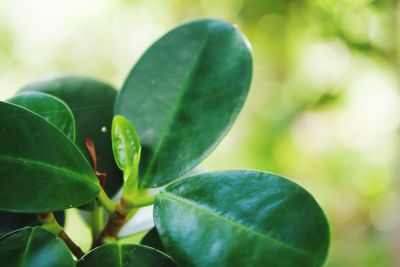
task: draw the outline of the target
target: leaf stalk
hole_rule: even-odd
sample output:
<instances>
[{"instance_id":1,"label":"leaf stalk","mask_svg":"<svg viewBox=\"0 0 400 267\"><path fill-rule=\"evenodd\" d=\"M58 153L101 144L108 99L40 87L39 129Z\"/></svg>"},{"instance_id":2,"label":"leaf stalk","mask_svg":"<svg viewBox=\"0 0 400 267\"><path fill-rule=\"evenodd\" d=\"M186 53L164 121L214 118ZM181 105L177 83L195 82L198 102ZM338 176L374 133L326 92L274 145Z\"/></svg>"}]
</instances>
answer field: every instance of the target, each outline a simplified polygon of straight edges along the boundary
<instances>
[{"instance_id":1,"label":"leaf stalk","mask_svg":"<svg viewBox=\"0 0 400 267\"><path fill-rule=\"evenodd\" d=\"M39 214L38 216L38 220L42 223L42 228L43 228L49 231L57 236L61 238L78 260L85 254L80 247L73 242L64 230L58 223L52 212L48 213Z\"/></svg>"}]
</instances>

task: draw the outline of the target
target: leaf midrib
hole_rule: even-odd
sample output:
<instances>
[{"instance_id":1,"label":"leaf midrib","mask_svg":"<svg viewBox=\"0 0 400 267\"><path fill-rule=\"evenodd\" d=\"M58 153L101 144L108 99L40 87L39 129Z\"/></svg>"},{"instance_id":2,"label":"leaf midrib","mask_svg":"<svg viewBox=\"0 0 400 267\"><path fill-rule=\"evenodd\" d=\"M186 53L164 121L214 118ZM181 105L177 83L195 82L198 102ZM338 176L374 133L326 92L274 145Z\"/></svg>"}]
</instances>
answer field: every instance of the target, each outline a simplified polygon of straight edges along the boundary
<instances>
[{"instance_id":1,"label":"leaf midrib","mask_svg":"<svg viewBox=\"0 0 400 267\"><path fill-rule=\"evenodd\" d=\"M188 91L188 87L190 86L192 78L198 68L202 56L208 43L209 35L207 35L204 39L203 43L201 45L200 50L192 65L188 74L185 80L184 80L182 88L180 88L180 92L177 98L177 103L170 114L165 123L162 129L162 133L169 131L173 120L177 115L179 108L182 104L184 97ZM154 152L148 165L144 177L143 175L143 180L146 180L149 173L155 161L158 156L159 151L164 141L166 135L165 134L160 137L156 145ZM153 183L154 185L154 180Z\"/></svg>"},{"instance_id":2,"label":"leaf midrib","mask_svg":"<svg viewBox=\"0 0 400 267\"><path fill-rule=\"evenodd\" d=\"M277 244L282 247L286 249L311 259L312 260L311 256L305 251L301 249L294 247L282 242L282 241L260 233L244 225L238 223L229 218L213 212L200 206L193 202L185 198L179 197L176 195L166 192L161 192L158 197L163 197L172 201L175 201L197 209L198 211L209 214L230 224L243 230L251 233L264 239Z\"/></svg>"},{"instance_id":3,"label":"leaf midrib","mask_svg":"<svg viewBox=\"0 0 400 267\"><path fill-rule=\"evenodd\" d=\"M119 265L121 267L123 267L122 250L122 245L118 243L116 244L118 248Z\"/></svg>"},{"instance_id":4,"label":"leaf midrib","mask_svg":"<svg viewBox=\"0 0 400 267\"><path fill-rule=\"evenodd\" d=\"M45 171L49 169L53 170L60 173L63 173L66 177L74 179L80 182L86 183L92 185L97 188L98 184L94 182L89 180L87 176L73 171L69 169L64 168L53 165L40 161L25 158L10 156L0 155L0 161L6 161L18 164L19 165L25 166L29 164L32 165L36 166Z\"/></svg>"},{"instance_id":5,"label":"leaf midrib","mask_svg":"<svg viewBox=\"0 0 400 267\"><path fill-rule=\"evenodd\" d=\"M27 256L31 246L32 238L34 234L35 228L32 228L31 230L25 246L24 252L22 254L22 258L20 267L25 267L26 261Z\"/></svg>"}]
</instances>

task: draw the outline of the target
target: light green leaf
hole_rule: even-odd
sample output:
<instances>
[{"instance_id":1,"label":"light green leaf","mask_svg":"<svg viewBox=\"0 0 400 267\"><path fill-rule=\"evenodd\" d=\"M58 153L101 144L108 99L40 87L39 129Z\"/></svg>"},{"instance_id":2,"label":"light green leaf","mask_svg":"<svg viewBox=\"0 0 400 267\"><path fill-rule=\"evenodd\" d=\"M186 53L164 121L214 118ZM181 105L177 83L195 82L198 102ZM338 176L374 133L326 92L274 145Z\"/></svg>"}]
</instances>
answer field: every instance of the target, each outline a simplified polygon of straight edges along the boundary
<instances>
[{"instance_id":1,"label":"light green leaf","mask_svg":"<svg viewBox=\"0 0 400 267\"><path fill-rule=\"evenodd\" d=\"M114 157L117 164L120 169L125 172L137 168L140 160L140 154L141 148L140 144L139 139L133 126L126 118L120 115L114 117L112 125L112 144Z\"/></svg>"}]
</instances>

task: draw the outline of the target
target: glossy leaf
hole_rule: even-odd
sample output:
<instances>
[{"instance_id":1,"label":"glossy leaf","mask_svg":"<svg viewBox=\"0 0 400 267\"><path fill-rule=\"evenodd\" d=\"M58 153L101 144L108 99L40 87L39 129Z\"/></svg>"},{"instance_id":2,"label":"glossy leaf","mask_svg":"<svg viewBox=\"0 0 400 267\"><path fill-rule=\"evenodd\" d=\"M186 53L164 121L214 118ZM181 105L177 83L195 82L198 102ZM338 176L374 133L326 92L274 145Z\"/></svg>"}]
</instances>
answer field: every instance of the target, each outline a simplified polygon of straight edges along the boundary
<instances>
[{"instance_id":1,"label":"glossy leaf","mask_svg":"<svg viewBox=\"0 0 400 267\"><path fill-rule=\"evenodd\" d=\"M114 117L112 125L112 142L114 157L117 164L120 169L125 172L129 170L138 166L140 158L140 151L141 149L139 139L133 126L126 118L120 115Z\"/></svg>"},{"instance_id":2,"label":"glossy leaf","mask_svg":"<svg viewBox=\"0 0 400 267\"><path fill-rule=\"evenodd\" d=\"M138 245L132 245L114 243L110 244L104 245L93 250L86 255L78 262L77 267L101 267L105 266L110 267L174 267L176 266L170 257L163 253L149 247Z\"/></svg>"},{"instance_id":3,"label":"glossy leaf","mask_svg":"<svg viewBox=\"0 0 400 267\"><path fill-rule=\"evenodd\" d=\"M151 228L142 239L140 242L140 244L148 246L156 249L160 251L164 252L165 250L159 235L157 231L156 227Z\"/></svg>"},{"instance_id":4,"label":"glossy leaf","mask_svg":"<svg viewBox=\"0 0 400 267\"><path fill-rule=\"evenodd\" d=\"M0 211L0 236L1 236L10 232L26 226L33 226L40 225L40 224L37 219L37 215L35 214L26 214L16 213L10 212ZM60 211L58 212L54 212L54 216L55 216L58 223L62 226L64 225L65 219L65 215L64 211Z\"/></svg>"},{"instance_id":5,"label":"glossy leaf","mask_svg":"<svg viewBox=\"0 0 400 267\"><path fill-rule=\"evenodd\" d=\"M26 108L33 112L38 114L61 130L72 142L75 142L75 120L73 116L72 112L68 106L61 100L53 96L44 93L36 92L26 92L10 98L7 102L13 103Z\"/></svg>"},{"instance_id":6,"label":"glossy leaf","mask_svg":"<svg viewBox=\"0 0 400 267\"><path fill-rule=\"evenodd\" d=\"M113 156L110 131L113 115L114 102L116 95L116 90L111 86L103 82L88 77L73 75L58 75L29 84L22 89L22 91L38 91L53 95L63 100L71 109L76 120L77 144L86 157L91 162L90 156L85 145L86 138L91 138L94 142L96 148L99 171L107 173L107 181L105 191L112 196L119 190L122 184L122 174L116 165Z\"/></svg>"},{"instance_id":7,"label":"glossy leaf","mask_svg":"<svg viewBox=\"0 0 400 267\"><path fill-rule=\"evenodd\" d=\"M172 184L159 194L156 200L154 214L156 226L166 250L176 261L181 267L200 266L240 267L244 266L261 267L269 266L278 267L300 266L305 267L321 267L326 259L329 243L329 229L327 221L321 209L311 195L298 185L282 177L272 174L254 171L227 171L204 174L178 181Z\"/></svg>"},{"instance_id":8,"label":"glossy leaf","mask_svg":"<svg viewBox=\"0 0 400 267\"><path fill-rule=\"evenodd\" d=\"M40 116L26 109L16 105L0 101L0 150L0 210L30 213L36 213L59 210L78 206L89 202L95 199L99 192L99 183L87 161L77 147L59 130Z\"/></svg>"},{"instance_id":9,"label":"glossy leaf","mask_svg":"<svg viewBox=\"0 0 400 267\"><path fill-rule=\"evenodd\" d=\"M148 49L130 73L117 98L115 106L115 113L124 115L134 124L140 138L143 149L140 183L141 187L153 187L160 186L180 176L193 168L211 152L231 127L243 105L247 95L252 73L252 59L246 39L233 25L219 20L206 19L193 21L179 26L164 36Z\"/></svg>"},{"instance_id":10,"label":"glossy leaf","mask_svg":"<svg viewBox=\"0 0 400 267\"><path fill-rule=\"evenodd\" d=\"M13 232L0 238L0 249L1 267L8 267L73 267L76 265L68 248L62 240L51 233L39 227L28 227L23 229Z\"/></svg>"}]
</instances>

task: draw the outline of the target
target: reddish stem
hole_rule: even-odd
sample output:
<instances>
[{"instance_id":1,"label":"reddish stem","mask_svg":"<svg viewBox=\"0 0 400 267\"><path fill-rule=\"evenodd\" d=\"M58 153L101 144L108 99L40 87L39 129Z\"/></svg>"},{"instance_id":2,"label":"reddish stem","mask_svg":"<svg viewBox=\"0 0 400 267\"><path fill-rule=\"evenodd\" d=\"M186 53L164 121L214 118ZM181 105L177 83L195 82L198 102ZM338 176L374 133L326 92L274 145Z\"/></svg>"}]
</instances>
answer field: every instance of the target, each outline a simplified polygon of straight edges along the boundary
<instances>
[{"instance_id":1,"label":"reddish stem","mask_svg":"<svg viewBox=\"0 0 400 267\"><path fill-rule=\"evenodd\" d=\"M103 239L107 237L116 238L117 238L119 232L126 222L127 221L128 211L122 207L124 206L121 200L120 201L116 206L115 212L111 214L105 227L104 228L95 238L92 245L92 249L102 245Z\"/></svg>"},{"instance_id":2,"label":"reddish stem","mask_svg":"<svg viewBox=\"0 0 400 267\"><path fill-rule=\"evenodd\" d=\"M92 164L95 174L98 178L103 189L104 187L105 189L106 182L106 178L107 174L106 173L102 173L98 171L97 156L95 146L93 141L91 138L87 138L85 141L85 145L90 156L92 161Z\"/></svg>"},{"instance_id":3,"label":"reddish stem","mask_svg":"<svg viewBox=\"0 0 400 267\"><path fill-rule=\"evenodd\" d=\"M69 248L74 255L75 255L78 260L84 256L85 254L81 249L81 248L74 243L66 233L63 229L59 234L59 236L65 243Z\"/></svg>"}]
</instances>

